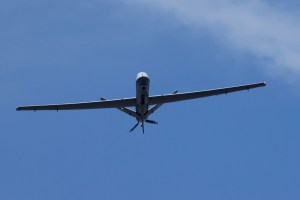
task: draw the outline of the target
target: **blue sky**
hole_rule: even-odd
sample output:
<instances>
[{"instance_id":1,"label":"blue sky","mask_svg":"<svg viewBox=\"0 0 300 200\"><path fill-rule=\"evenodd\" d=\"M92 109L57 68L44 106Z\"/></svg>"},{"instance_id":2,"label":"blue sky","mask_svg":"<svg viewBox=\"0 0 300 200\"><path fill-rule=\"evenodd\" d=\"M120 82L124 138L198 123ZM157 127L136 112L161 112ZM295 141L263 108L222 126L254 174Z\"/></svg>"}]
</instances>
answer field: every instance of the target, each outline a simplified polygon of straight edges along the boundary
<instances>
[{"instance_id":1,"label":"blue sky","mask_svg":"<svg viewBox=\"0 0 300 200\"><path fill-rule=\"evenodd\" d=\"M0 0L0 88L1 92L0 117L0 199L190 199L300 199L300 165L299 86L300 68L299 1L217 1L213 3L209 1L134 0L122 1L113 0L61 1L17 1ZM216 88L263 81L267 81L269 86L246 92L176 103L163 106L150 118L159 121L159 126L147 125L145 136L139 128L132 134L127 131L136 123L133 119L115 109L55 112L16 112L15 108L20 105L58 103L97 100L101 97L110 98L131 97L135 95L135 76L140 71L146 71L151 79L151 94L171 93L176 90L183 92Z\"/></svg>"}]
</instances>

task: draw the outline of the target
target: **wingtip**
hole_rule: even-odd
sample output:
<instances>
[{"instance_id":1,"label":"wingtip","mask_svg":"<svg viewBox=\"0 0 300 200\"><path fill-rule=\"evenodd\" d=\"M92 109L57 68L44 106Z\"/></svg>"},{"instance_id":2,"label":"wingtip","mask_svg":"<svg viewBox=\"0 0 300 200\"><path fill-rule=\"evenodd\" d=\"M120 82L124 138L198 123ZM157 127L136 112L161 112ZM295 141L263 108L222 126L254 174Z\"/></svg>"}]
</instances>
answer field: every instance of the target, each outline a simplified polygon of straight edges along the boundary
<instances>
[{"instance_id":1,"label":"wingtip","mask_svg":"<svg viewBox=\"0 0 300 200\"><path fill-rule=\"evenodd\" d=\"M266 86L268 84L265 82L259 82L258 85L262 87L262 86Z\"/></svg>"}]
</instances>

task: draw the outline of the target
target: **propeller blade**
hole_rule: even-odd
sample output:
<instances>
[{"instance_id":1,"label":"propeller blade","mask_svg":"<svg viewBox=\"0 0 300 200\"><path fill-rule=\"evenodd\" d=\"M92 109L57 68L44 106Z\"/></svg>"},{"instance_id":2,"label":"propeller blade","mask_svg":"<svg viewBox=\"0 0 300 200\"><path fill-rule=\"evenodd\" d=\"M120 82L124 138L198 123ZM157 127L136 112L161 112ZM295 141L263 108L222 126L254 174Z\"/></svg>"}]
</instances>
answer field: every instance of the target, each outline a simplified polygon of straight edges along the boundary
<instances>
[{"instance_id":1,"label":"propeller blade","mask_svg":"<svg viewBox=\"0 0 300 200\"><path fill-rule=\"evenodd\" d=\"M158 124L158 122L151 120L145 120L145 122L153 124Z\"/></svg>"},{"instance_id":2,"label":"propeller blade","mask_svg":"<svg viewBox=\"0 0 300 200\"><path fill-rule=\"evenodd\" d=\"M142 120L142 125L143 135L144 133L144 120Z\"/></svg>"},{"instance_id":3,"label":"propeller blade","mask_svg":"<svg viewBox=\"0 0 300 200\"><path fill-rule=\"evenodd\" d=\"M136 125L134 125L132 129L131 128L129 132L131 132L139 125L139 121Z\"/></svg>"}]
</instances>

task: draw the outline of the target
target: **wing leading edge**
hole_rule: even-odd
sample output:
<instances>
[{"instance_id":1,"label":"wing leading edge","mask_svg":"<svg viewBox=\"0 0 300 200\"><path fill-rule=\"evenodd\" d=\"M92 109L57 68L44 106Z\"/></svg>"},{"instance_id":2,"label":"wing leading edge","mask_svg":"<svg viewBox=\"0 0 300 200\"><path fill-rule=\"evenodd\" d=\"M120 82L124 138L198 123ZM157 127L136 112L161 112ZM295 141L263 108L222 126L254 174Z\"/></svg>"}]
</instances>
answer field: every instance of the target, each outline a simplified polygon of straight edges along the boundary
<instances>
[{"instance_id":1,"label":"wing leading edge","mask_svg":"<svg viewBox=\"0 0 300 200\"><path fill-rule=\"evenodd\" d=\"M199 91L183 93L172 94L164 95L151 96L149 99L149 104L151 105L167 103L181 101L198 98L202 98L212 96L240 91L243 90L247 90L259 87L267 86L265 82L260 82L262 83L258 83L245 85L230 87L223 88L210 90Z\"/></svg>"},{"instance_id":2,"label":"wing leading edge","mask_svg":"<svg viewBox=\"0 0 300 200\"><path fill-rule=\"evenodd\" d=\"M92 109L111 108L130 107L135 106L136 104L136 98L127 98L125 99L108 100L102 101L85 102L77 103L58 104L42 105L35 105L29 106L17 107L16 110L18 111L35 110L33 111L42 110L71 110L88 109Z\"/></svg>"}]
</instances>

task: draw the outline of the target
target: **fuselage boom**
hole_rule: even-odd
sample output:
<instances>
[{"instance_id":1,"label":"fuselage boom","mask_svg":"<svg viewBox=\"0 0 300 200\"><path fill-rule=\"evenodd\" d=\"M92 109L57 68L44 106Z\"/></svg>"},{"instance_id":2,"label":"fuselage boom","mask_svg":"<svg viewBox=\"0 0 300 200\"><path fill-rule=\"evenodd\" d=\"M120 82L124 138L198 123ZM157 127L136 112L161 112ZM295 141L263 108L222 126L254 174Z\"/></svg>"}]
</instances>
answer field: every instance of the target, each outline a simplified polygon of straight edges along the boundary
<instances>
[{"instance_id":1,"label":"fuselage boom","mask_svg":"<svg viewBox=\"0 0 300 200\"><path fill-rule=\"evenodd\" d=\"M148 76L145 72L141 72L137 74L136 83L136 113L140 116L136 118L138 121L145 120L146 120L145 117L147 115L149 103L149 94L150 80Z\"/></svg>"}]
</instances>

